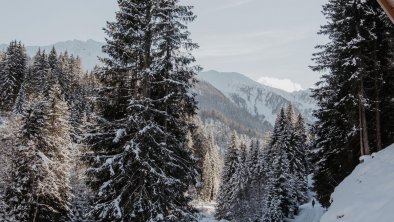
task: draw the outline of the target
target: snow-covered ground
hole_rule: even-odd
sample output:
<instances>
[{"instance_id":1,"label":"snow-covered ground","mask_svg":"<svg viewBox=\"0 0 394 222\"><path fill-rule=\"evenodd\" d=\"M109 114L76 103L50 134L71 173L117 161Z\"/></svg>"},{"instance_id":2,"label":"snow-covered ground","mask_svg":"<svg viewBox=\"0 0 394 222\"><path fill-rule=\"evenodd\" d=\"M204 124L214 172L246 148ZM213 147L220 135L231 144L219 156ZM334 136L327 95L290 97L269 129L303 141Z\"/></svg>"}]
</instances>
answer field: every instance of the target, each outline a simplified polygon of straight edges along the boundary
<instances>
[{"instance_id":1,"label":"snow-covered ground","mask_svg":"<svg viewBox=\"0 0 394 222\"><path fill-rule=\"evenodd\" d=\"M312 175L308 175L308 184L309 190L308 194L310 202L300 206L299 210L300 210L299 214L295 218L291 220L286 220L289 222L319 222L321 218L325 211L325 210L315 198L313 197L315 197L315 193L311 191L312 185L313 184ZM312 201L315 199L315 204L314 208L312 205Z\"/></svg>"},{"instance_id":2,"label":"snow-covered ground","mask_svg":"<svg viewBox=\"0 0 394 222\"><path fill-rule=\"evenodd\" d=\"M316 203L314 207L313 207L311 202L310 202L300 206L300 211L299 215L296 216L295 219L289 220L286 221L291 222L319 222L321 217L325 211L325 209L321 207L321 205L317 203Z\"/></svg>"},{"instance_id":3,"label":"snow-covered ground","mask_svg":"<svg viewBox=\"0 0 394 222\"><path fill-rule=\"evenodd\" d=\"M332 196L333 203L326 213L322 217L321 222L394 222L394 144L384 150L370 156L363 157L363 163L360 163L356 168L335 190Z\"/></svg>"},{"instance_id":4,"label":"snow-covered ground","mask_svg":"<svg viewBox=\"0 0 394 222\"><path fill-rule=\"evenodd\" d=\"M199 222L219 222L219 221L215 220L214 216L215 212L215 207L216 203L212 202L208 203L202 202L198 202L194 203L195 208L200 212L200 217ZM227 222L225 220L221 220L220 222Z\"/></svg>"}]
</instances>

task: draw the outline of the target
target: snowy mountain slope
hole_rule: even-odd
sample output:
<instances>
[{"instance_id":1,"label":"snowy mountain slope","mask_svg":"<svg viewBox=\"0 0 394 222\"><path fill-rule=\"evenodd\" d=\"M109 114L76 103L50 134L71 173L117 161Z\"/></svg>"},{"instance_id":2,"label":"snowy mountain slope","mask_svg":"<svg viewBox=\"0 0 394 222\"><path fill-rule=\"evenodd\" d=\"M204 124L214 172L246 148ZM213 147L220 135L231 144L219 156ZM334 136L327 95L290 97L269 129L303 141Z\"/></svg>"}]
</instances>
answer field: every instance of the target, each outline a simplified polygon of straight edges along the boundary
<instances>
[{"instance_id":1,"label":"snowy mountain slope","mask_svg":"<svg viewBox=\"0 0 394 222\"><path fill-rule=\"evenodd\" d=\"M316 105L312 98L310 98L310 91L300 91L292 93L289 93L285 91L260 84L239 73L226 73L214 71L206 71L208 72L203 72L198 75L199 79L207 81L222 92L238 106L246 110L253 115L258 118L263 122L267 122L274 126L277 113L279 112L280 108L285 106L291 102L299 112L301 112L305 117L307 122L313 122L312 111Z\"/></svg>"},{"instance_id":2,"label":"snowy mountain slope","mask_svg":"<svg viewBox=\"0 0 394 222\"><path fill-rule=\"evenodd\" d=\"M269 123L260 121L257 117L251 114L247 110L240 107L235 104L221 92L217 89L207 82L202 80L197 83L193 91L197 96L198 105L199 109L199 113L203 121L210 119L217 120L222 122L229 126L232 130L236 130L240 134L245 134L251 137L260 137L264 133L273 129Z\"/></svg>"},{"instance_id":3,"label":"snowy mountain slope","mask_svg":"<svg viewBox=\"0 0 394 222\"><path fill-rule=\"evenodd\" d=\"M322 217L321 222L390 222L394 221L394 194L393 190L394 186L394 144L383 150L371 156L363 157L364 162L359 164L353 172L337 187L332 195L332 204L326 213Z\"/></svg>"},{"instance_id":4,"label":"snowy mountain slope","mask_svg":"<svg viewBox=\"0 0 394 222\"><path fill-rule=\"evenodd\" d=\"M102 46L105 44L103 43L92 40L83 41L77 40L73 40L71 41L59 42L51 45L41 46L26 46L28 56L33 57L36 53L39 48L48 52L52 49L53 45L57 49L58 53L62 52L67 51L71 54L77 55L82 59L82 63L84 68L90 70L99 63L98 57L102 57L106 56L102 52ZM3 50L8 46L5 44L0 44L0 50Z\"/></svg>"}]
</instances>

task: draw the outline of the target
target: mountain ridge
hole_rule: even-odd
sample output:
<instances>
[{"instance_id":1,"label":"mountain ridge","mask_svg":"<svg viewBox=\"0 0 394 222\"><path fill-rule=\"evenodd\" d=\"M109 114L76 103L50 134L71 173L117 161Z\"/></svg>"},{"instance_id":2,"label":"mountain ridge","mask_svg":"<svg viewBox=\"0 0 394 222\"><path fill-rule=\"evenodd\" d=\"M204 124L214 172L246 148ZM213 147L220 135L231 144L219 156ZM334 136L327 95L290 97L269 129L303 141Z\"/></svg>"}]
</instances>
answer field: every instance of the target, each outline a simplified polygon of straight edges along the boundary
<instances>
[{"instance_id":1,"label":"mountain ridge","mask_svg":"<svg viewBox=\"0 0 394 222\"><path fill-rule=\"evenodd\" d=\"M197 78L208 82L224 94L238 106L249 111L249 113L257 117L262 121L267 121L273 126L275 123L276 116L282 107L284 107L291 103L295 108L296 112L300 113L305 117L306 122L310 123L314 121L312 114L313 109L315 109L316 105L314 101L310 96L311 94L310 90L299 91L290 93L283 90L264 85L253 80L240 73L234 72L221 72L210 70L211 71L201 72Z\"/></svg>"}]
</instances>

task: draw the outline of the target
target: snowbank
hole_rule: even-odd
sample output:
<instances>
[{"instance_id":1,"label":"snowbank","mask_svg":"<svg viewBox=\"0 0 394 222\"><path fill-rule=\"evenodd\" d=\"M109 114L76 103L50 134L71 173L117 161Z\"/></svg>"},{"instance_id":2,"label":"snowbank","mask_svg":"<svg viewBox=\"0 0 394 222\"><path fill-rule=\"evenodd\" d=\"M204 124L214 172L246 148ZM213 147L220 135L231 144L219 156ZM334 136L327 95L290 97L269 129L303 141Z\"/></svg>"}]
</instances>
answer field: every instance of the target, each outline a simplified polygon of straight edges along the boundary
<instances>
[{"instance_id":1,"label":"snowbank","mask_svg":"<svg viewBox=\"0 0 394 222\"><path fill-rule=\"evenodd\" d=\"M384 150L371 156L362 157L363 163L359 164L356 168L335 190L332 196L333 203L326 213L322 217L321 222L394 222L394 144Z\"/></svg>"}]
</instances>

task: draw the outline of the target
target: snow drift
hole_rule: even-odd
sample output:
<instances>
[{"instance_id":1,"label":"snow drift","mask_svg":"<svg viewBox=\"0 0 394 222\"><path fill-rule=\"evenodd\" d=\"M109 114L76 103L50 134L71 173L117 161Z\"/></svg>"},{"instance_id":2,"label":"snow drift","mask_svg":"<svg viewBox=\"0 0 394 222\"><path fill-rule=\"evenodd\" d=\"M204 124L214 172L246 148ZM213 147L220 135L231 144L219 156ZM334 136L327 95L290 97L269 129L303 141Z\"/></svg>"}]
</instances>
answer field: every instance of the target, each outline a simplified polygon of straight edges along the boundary
<instances>
[{"instance_id":1,"label":"snow drift","mask_svg":"<svg viewBox=\"0 0 394 222\"><path fill-rule=\"evenodd\" d=\"M337 187L332 195L332 205L322 217L321 222L390 222L394 221L394 144L384 150L370 156L362 157L363 162Z\"/></svg>"}]
</instances>

